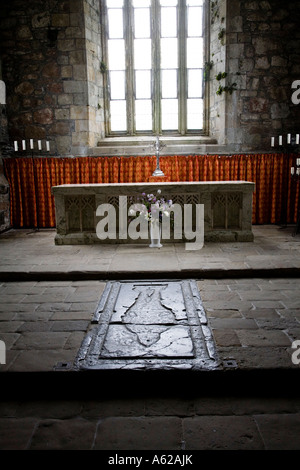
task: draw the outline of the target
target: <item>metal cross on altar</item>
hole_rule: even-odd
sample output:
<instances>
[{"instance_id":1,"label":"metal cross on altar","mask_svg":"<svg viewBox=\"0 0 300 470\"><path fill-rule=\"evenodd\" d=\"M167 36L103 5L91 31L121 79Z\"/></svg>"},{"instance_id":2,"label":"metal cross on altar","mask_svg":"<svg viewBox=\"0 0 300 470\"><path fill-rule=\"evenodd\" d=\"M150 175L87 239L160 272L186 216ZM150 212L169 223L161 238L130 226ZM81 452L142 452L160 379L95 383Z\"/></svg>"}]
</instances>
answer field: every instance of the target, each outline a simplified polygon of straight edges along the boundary
<instances>
[{"instance_id":1,"label":"metal cross on altar","mask_svg":"<svg viewBox=\"0 0 300 470\"><path fill-rule=\"evenodd\" d=\"M165 145L160 143L159 138L157 135L156 140L154 146L156 153L156 168L152 175L153 176L165 176L161 169L160 170L159 161L160 156L159 154L160 150L165 147Z\"/></svg>"}]
</instances>

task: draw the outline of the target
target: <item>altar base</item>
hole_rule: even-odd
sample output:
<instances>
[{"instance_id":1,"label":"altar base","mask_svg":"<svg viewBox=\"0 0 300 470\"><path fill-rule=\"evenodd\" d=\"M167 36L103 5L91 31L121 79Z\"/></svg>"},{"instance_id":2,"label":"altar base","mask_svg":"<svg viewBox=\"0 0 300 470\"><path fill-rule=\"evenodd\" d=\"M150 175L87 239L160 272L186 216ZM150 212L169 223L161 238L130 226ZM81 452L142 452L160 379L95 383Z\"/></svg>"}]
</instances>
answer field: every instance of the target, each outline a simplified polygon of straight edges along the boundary
<instances>
[{"instance_id":1,"label":"altar base","mask_svg":"<svg viewBox=\"0 0 300 470\"><path fill-rule=\"evenodd\" d=\"M166 182L110 184L72 184L52 187L52 193L55 199L56 221L57 234L55 238L55 244L125 243L148 243L141 239L135 240L120 236L118 231L120 220L120 196L126 196L129 204L145 193L155 194L160 189L160 198L171 199L174 204L178 204L182 207L188 204L193 205L204 204L204 240L211 242L246 242L253 241L252 224L252 196L255 186L253 182L239 181L231 181L221 182ZM117 228L117 235L115 239L106 238L102 240L97 237L96 228L99 219L96 215L97 208L104 203L115 207ZM172 232L169 240L162 239L163 244L170 242L185 242L185 238L173 240Z\"/></svg>"}]
</instances>

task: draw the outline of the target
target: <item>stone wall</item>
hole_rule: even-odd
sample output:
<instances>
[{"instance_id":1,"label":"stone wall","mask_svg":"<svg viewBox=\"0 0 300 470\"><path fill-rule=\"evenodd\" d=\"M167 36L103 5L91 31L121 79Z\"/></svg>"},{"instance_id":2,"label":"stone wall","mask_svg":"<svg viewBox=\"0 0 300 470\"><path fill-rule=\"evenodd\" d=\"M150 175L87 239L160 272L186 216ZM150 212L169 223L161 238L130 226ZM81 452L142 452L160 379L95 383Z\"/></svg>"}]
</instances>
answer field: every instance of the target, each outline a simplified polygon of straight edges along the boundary
<instances>
[{"instance_id":1,"label":"stone wall","mask_svg":"<svg viewBox=\"0 0 300 470\"><path fill-rule=\"evenodd\" d=\"M231 95L227 95L227 121L226 126L227 142L237 149L266 151L271 149L270 144L271 136L284 135L284 142L287 133L299 133L300 127L299 113L300 108L291 102L292 91L291 86L293 81L300 78L300 35L299 31L300 17L300 5L298 1L286 0L255 1L251 0L229 0L227 4L227 26L226 30L228 83L236 82L238 90Z\"/></svg>"},{"instance_id":2,"label":"stone wall","mask_svg":"<svg viewBox=\"0 0 300 470\"><path fill-rule=\"evenodd\" d=\"M0 62L0 233L10 227L10 212L9 189L9 185L7 180L4 174L2 157L11 155L10 154L8 132L8 126L6 112L6 87L4 81L1 80L2 76L2 72L1 61Z\"/></svg>"},{"instance_id":3,"label":"stone wall","mask_svg":"<svg viewBox=\"0 0 300 470\"><path fill-rule=\"evenodd\" d=\"M0 233L9 228L10 228L10 209L9 190L9 186L8 182L3 173L3 167L2 162L0 156Z\"/></svg>"},{"instance_id":4,"label":"stone wall","mask_svg":"<svg viewBox=\"0 0 300 470\"><path fill-rule=\"evenodd\" d=\"M300 133L299 109L291 100L292 92L291 88L292 82L300 78L300 36L298 27L300 23L300 2L275 0L265 1L239 0L214 0L210 4L211 47L209 61L214 63L210 73L210 129L212 137L216 137L219 143L226 145L226 151L270 151L271 136ZM230 89L219 95L215 94L220 85ZM224 79L217 80L216 76L224 71L227 75ZM236 90L229 92L234 82Z\"/></svg>"},{"instance_id":5,"label":"stone wall","mask_svg":"<svg viewBox=\"0 0 300 470\"><path fill-rule=\"evenodd\" d=\"M205 72L209 86L209 108L208 112L209 120L209 133L216 139L218 143L224 144L226 135L226 100L225 93L221 95L216 94L221 82L216 80L216 76L226 71L226 46L224 38L219 37L221 31L225 30L227 13L226 11L227 5L227 0L218 0L210 3L210 10L208 13L208 28L210 32L209 53L207 56L206 68Z\"/></svg>"},{"instance_id":6,"label":"stone wall","mask_svg":"<svg viewBox=\"0 0 300 470\"><path fill-rule=\"evenodd\" d=\"M105 137L104 114L104 104L103 77L101 72L102 52L100 19L99 0L86 0L85 7L85 15L86 27L85 32L86 40L87 62L87 66L89 102L89 107L90 113L89 117L90 127L90 132L93 136L93 141L91 141L91 146L96 146L99 139Z\"/></svg>"}]
</instances>

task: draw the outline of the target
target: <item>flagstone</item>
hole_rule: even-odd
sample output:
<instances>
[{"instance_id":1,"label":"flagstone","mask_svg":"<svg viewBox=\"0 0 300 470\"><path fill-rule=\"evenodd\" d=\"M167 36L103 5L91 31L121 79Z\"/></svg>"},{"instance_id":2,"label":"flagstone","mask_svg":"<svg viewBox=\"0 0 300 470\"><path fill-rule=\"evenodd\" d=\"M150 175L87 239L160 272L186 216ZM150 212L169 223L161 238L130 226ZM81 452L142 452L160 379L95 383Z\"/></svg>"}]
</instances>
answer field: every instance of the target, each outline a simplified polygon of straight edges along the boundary
<instances>
[{"instance_id":1,"label":"flagstone","mask_svg":"<svg viewBox=\"0 0 300 470\"><path fill-rule=\"evenodd\" d=\"M34 332L24 332L18 339L15 343L13 347L15 349L32 349L36 350L45 349L59 349L63 348L68 338L69 332Z\"/></svg>"},{"instance_id":2,"label":"flagstone","mask_svg":"<svg viewBox=\"0 0 300 470\"><path fill-rule=\"evenodd\" d=\"M138 449L147 450L163 450L167 449L172 450L177 450L182 438L181 420L177 417L145 417L123 417L118 419L111 417L100 421L98 425L94 448L96 450L123 450L121 449L132 450Z\"/></svg>"},{"instance_id":3,"label":"flagstone","mask_svg":"<svg viewBox=\"0 0 300 470\"><path fill-rule=\"evenodd\" d=\"M0 418L0 446L1 450L27 450L30 442L35 425L38 423L38 419L29 417L22 418Z\"/></svg>"},{"instance_id":4,"label":"flagstone","mask_svg":"<svg viewBox=\"0 0 300 470\"><path fill-rule=\"evenodd\" d=\"M29 448L31 450L39 449L48 450L91 450L97 423L80 418L62 419L64 420L52 419L46 419L41 421L35 431L32 437Z\"/></svg>"},{"instance_id":5,"label":"flagstone","mask_svg":"<svg viewBox=\"0 0 300 470\"><path fill-rule=\"evenodd\" d=\"M184 438L186 442L186 450L192 449L195 450L232 450L236 449L243 450L260 450L264 449L264 444L256 425L252 418L248 416L201 416L199 417L187 418L183 420L183 428Z\"/></svg>"},{"instance_id":6,"label":"flagstone","mask_svg":"<svg viewBox=\"0 0 300 470\"><path fill-rule=\"evenodd\" d=\"M299 432L300 422L300 413L291 414L289 413L285 413L279 414L277 410L276 414L258 414L254 416L255 422L256 422L260 433L264 441L266 450L299 450L300 446L300 436Z\"/></svg>"},{"instance_id":7,"label":"flagstone","mask_svg":"<svg viewBox=\"0 0 300 470\"><path fill-rule=\"evenodd\" d=\"M279 330L268 330L260 328L254 331L252 330L237 329L235 330L238 337L243 347L244 346L255 346L259 347L270 346L291 346L291 341L288 337L283 331Z\"/></svg>"}]
</instances>

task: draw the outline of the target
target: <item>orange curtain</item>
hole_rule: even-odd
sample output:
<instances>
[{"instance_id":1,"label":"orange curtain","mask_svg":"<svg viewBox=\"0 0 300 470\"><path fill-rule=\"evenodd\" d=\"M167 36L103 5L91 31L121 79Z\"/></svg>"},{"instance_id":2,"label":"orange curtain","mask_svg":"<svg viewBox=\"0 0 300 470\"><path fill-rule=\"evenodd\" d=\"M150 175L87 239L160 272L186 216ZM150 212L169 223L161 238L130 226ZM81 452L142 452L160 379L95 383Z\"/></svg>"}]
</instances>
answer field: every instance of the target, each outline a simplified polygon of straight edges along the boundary
<instances>
[{"instance_id":1,"label":"orange curtain","mask_svg":"<svg viewBox=\"0 0 300 470\"><path fill-rule=\"evenodd\" d=\"M54 199L51 193L51 187L62 184L113 183L139 182L148 181L156 167L156 158L152 156L122 157L118 157L32 158L8 158L4 160L4 170L10 186L11 223L14 228L30 227L55 227L55 212ZM238 180L251 181L255 183L255 191L253 197L253 224L284 223L296 223L299 189L299 185L294 183L290 176L290 167L295 165L296 155L278 154L244 154L230 156L208 155L178 156L160 156L160 167L170 181L221 181Z\"/></svg>"}]
</instances>

